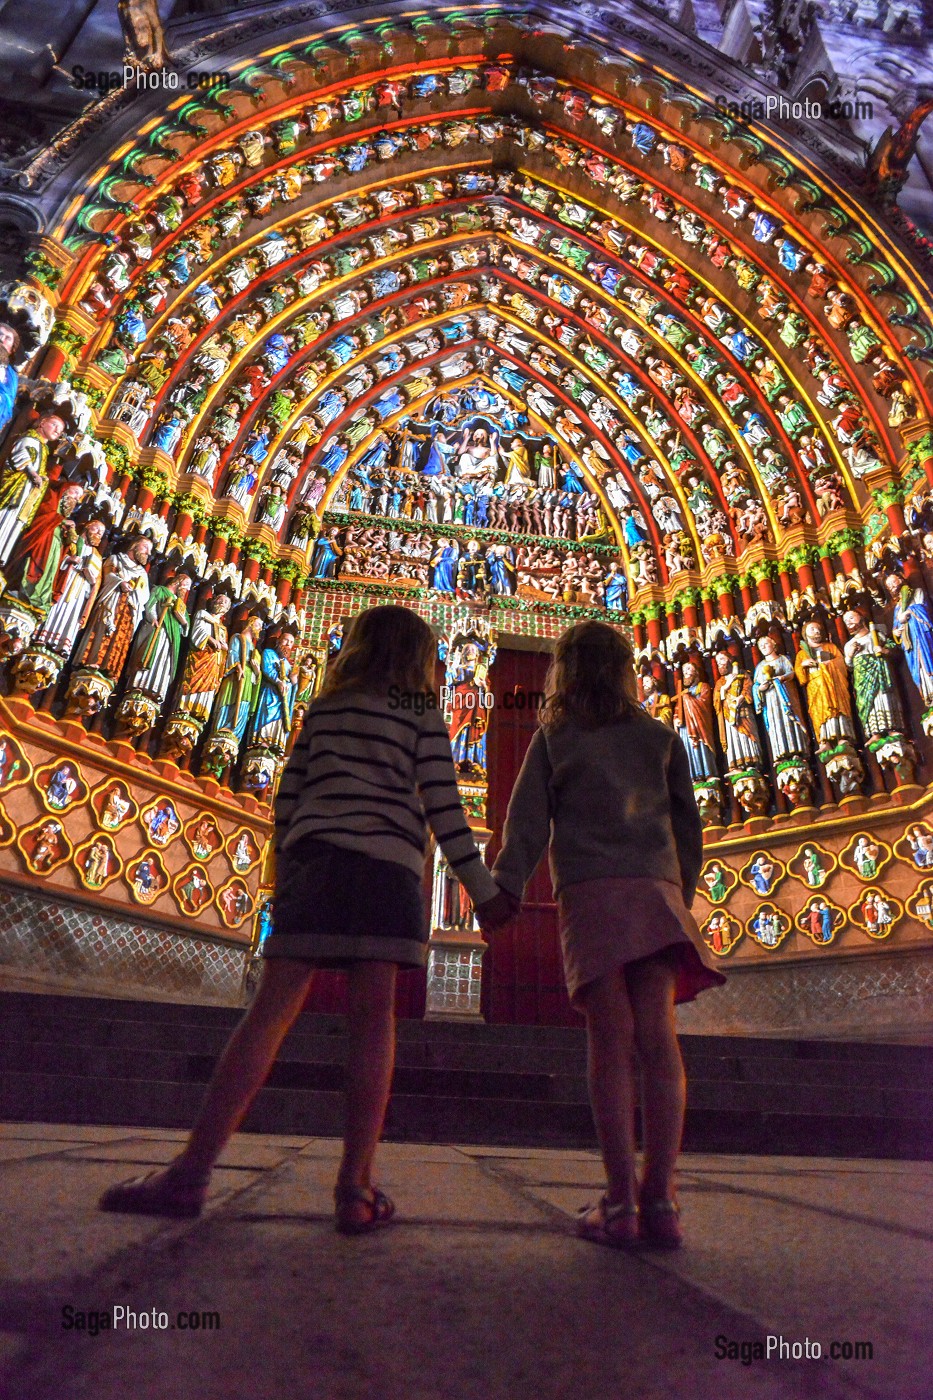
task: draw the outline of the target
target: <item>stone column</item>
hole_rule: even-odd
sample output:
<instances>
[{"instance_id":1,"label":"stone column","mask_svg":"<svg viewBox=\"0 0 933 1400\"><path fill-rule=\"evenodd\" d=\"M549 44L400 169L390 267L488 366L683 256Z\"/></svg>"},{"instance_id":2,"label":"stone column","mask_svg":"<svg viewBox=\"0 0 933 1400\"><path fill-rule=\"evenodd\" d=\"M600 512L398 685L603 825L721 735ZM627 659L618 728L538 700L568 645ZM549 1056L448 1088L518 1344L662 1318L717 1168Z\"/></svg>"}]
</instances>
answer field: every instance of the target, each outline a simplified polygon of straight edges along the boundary
<instances>
[{"instance_id":1,"label":"stone column","mask_svg":"<svg viewBox=\"0 0 933 1400\"><path fill-rule=\"evenodd\" d=\"M439 643L439 655L446 666L442 709L451 735L461 799L469 825L482 853L492 835L486 826L487 780L485 738L491 713L492 694L488 675L496 655L496 634L486 617L465 614L462 623L454 621ZM468 897L440 850L435 848L432 871L431 932L428 953L426 1019L481 1019L482 966L486 948Z\"/></svg>"}]
</instances>

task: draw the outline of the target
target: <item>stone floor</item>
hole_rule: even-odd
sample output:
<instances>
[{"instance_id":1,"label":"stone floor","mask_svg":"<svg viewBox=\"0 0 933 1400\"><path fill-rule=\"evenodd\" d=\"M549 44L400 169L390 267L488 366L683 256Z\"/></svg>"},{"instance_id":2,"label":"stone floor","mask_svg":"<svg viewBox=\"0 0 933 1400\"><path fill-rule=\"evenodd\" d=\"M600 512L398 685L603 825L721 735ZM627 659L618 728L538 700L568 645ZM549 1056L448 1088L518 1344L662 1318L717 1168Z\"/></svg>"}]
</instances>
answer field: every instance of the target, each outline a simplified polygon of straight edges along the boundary
<instances>
[{"instance_id":1,"label":"stone floor","mask_svg":"<svg viewBox=\"0 0 933 1400\"><path fill-rule=\"evenodd\" d=\"M328 1139L239 1135L221 1160L207 1211L198 1222L173 1222L99 1214L94 1203L104 1186L171 1157L182 1134L167 1131L9 1124L0 1128L0 1392L10 1400L191 1396L199 1400L506 1400L596 1400L791 1397L929 1397L933 1344L930 1322L933 1166L901 1162L690 1156L683 1160L681 1191L688 1245L678 1256L632 1255L593 1247L572 1237L571 1216L601 1186L599 1159L588 1152L396 1145L382 1148L380 1180L398 1201L398 1222L379 1235L347 1241L332 1231L330 1193L339 1144ZM763 1342L767 1335L823 1347L821 1359L719 1359L727 1344ZM168 1314L169 1329L82 1330L63 1326L67 1306L75 1323L113 1308ZM871 1342L872 1359L828 1359L831 1342ZM179 1312L218 1314L219 1330L182 1329Z\"/></svg>"}]
</instances>

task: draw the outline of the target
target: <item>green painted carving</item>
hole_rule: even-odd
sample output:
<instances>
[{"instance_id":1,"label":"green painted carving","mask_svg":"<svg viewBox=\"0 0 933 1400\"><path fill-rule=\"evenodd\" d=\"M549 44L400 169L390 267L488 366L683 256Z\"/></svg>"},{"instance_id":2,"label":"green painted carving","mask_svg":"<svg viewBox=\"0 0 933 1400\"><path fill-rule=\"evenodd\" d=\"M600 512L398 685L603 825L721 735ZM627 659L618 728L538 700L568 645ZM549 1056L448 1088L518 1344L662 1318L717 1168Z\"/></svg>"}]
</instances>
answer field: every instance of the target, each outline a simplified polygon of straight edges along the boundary
<instances>
[{"instance_id":1,"label":"green painted carving","mask_svg":"<svg viewBox=\"0 0 933 1400\"><path fill-rule=\"evenodd\" d=\"M53 290L58 286L63 275L62 269L58 268L38 250L30 250L25 254L24 261L30 276L36 281Z\"/></svg>"},{"instance_id":2,"label":"green painted carving","mask_svg":"<svg viewBox=\"0 0 933 1400\"><path fill-rule=\"evenodd\" d=\"M199 496L184 492L174 494L173 501L177 513L189 515L194 523L203 523L207 518L207 510L204 503Z\"/></svg>"},{"instance_id":3,"label":"green painted carving","mask_svg":"<svg viewBox=\"0 0 933 1400\"><path fill-rule=\"evenodd\" d=\"M862 529L849 527L833 534L827 541L824 547L827 555L839 555L845 550L854 551L862 547L864 540L864 533Z\"/></svg>"},{"instance_id":4,"label":"green painted carving","mask_svg":"<svg viewBox=\"0 0 933 1400\"><path fill-rule=\"evenodd\" d=\"M903 485L899 483L890 483L886 486L872 491L872 498L876 506L883 510L893 504L902 503L905 498L905 491Z\"/></svg>"},{"instance_id":5,"label":"green painted carving","mask_svg":"<svg viewBox=\"0 0 933 1400\"><path fill-rule=\"evenodd\" d=\"M117 474L126 474L129 469L129 452L125 445L112 439L104 439L101 443L102 450L108 462Z\"/></svg>"}]
</instances>

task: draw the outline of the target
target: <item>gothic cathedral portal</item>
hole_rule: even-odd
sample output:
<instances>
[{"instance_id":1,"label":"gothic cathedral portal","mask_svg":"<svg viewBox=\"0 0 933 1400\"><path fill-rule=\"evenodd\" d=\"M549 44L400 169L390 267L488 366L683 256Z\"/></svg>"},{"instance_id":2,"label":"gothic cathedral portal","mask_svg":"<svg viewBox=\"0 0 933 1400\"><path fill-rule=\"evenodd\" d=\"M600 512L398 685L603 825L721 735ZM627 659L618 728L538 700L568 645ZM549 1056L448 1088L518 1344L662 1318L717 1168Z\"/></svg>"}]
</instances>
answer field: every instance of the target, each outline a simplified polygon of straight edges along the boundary
<instances>
[{"instance_id":1,"label":"gothic cathedral portal","mask_svg":"<svg viewBox=\"0 0 933 1400\"><path fill-rule=\"evenodd\" d=\"M933 104L933 53L915 0L877 7L757 3L436 5L185 3L122 7L126 33L108 32L91 0L35 35L24 16L18 51L32 55L26 105L0 110L0 621L0 979L3 985L238 1004L248 995L273 909L268 857L275 790L297 732L354 613L387 600L415 609L436 632L440 689L465 810L481 845L495 853L511 786L533 732L554 640L573 622L596 617L626 632L636 651L641 704L685 742L707 842L696 915L711 956L734 975L716 1006L684 1008L685 1029L820 1034L907 1028L927 1018L933 930L933 156L924 119ZM487 950L455 874L435 852L425 882L432 931L427 968L401 991L403 1015L571 1025L548 875L539 869L519 925ZM324 977L313 995L319 1010L338 1006L337 984Z\"/></svg>"}]
</instances>

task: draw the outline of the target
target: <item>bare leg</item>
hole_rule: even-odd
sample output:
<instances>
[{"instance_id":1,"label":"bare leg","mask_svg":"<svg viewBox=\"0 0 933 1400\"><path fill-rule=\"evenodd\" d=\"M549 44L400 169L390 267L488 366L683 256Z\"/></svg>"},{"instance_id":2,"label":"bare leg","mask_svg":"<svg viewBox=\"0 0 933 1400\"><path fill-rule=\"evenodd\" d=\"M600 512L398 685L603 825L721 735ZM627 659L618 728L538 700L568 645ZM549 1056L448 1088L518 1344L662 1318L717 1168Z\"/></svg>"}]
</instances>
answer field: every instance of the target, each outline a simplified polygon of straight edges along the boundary
<instances>
[{"instance_id":1,"label":"bare leg","mask_svg":"<svg viewBox=\"0 0 933 1400\"><path fill-rule=\"evenodd\" d=\"M643 1200L672 1200L674 1196L674 1173L681 1142L686 1101L686 1079L674 1021L674 998L677 975L676 968L662 958L647 958L628 966L626 973L633 1018L635 1043L642 1077L642 1105L644 1148L644 1167L641 1191Z\"/></svg>"},{"instance_id":2,"label":"bare leg","mask_svg":"<svg viewBox=\"0 0 933 1400\"><path fill-rule=\"evenodd\" d=\"M595 1125L608 1180L607 1200L609 1204L636 1205L633 1051L633 1024L624 975L619 969L588 985L583 993L588 1043L588 1087Z\"/></svg>"},{"instance_id":3,"label":"bare leg","mask_svg":"<svg viewBox=\"0 0 933 1400\"><path fill-rule=\"evenodd\" d=\"M387 1109L394 1066L395 1044L394 998L397 968L393 962L363 962L352 966L348 974L349 1018L349 1045L346 1069L346 1114L343 1155L337 1178L337 1188L370 1188L372 1165ZM361 1220L368 1214L365 1203L357 1203Z\"/></svg>"},{"instance_id":4,"label":"bare leg","mask_svg":"<svg viewBox=\"0 0 933 1400\"><path fill-rule=\"evenodd\" d=\"M260 982L254 1000L229 1041L217 1064L196 1122L185 1147L173 1166L178 1172L193 1176L206 1175L245 1115L257 1092L264 1084L284 1038L302 1009L313 974L313 968L299 960L283 958L264 961Z\"/></svg>"}]
</instances>

